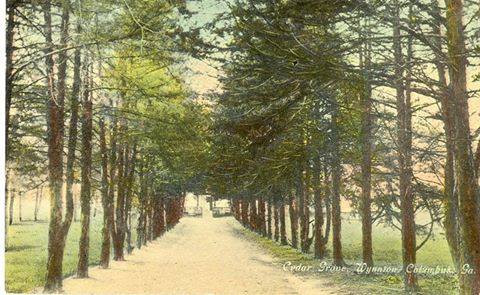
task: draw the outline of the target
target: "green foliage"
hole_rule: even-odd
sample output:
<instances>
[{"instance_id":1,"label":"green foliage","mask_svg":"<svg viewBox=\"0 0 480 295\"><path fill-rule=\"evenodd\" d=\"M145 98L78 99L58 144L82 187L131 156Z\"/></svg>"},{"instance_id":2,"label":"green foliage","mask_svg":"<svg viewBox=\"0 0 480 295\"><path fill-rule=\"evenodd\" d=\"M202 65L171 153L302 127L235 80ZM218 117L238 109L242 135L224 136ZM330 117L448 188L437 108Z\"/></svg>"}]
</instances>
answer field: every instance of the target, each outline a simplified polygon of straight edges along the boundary
<instances>
[{"instance_id":1,"label":"green foliage","mask_svg":"<svg viewBox=\"0 0 480 295\"><path fill-rule=\"evenodd\" d=\"M149 56L133 57L135 51L131 50L117 51L117 61L108 73L107 80L110 88L117 92L121 98L119 105L113 115L118 116L125 121L127 126L121 136L127 141L138 146L144 166L154 178L152 179L154 187L159 191L174 195L184 192L187 188L202 192L201 181L207 150L207 132L208 112L205 107L191 98L192 94L183 86L183 82L173 68L162 60L158 60Z\"/></svg>"},{"instance_id":2,"label":"green foliage","mask_svg":"<svg viewBox=\"0 0 480 295\"><path fill-rule=\"evenodd\" d=\"M358 107L359 90L363 85L357 75L349 75L339 69L343 61L341 44L337 43L340 36L331 28L337 17L336 12L348 10L348 3L338 2L329 4L312 2L302 7L290 1L275 5L268 1L260 1L255 3L239 1L230 7L229 15L223 18L229 19L222 32L229 34L228 54L231 58L224 62L224 75L220 78L224 91L212 100L215 106L211 160L212 164L209 184L214 193L231 196L261 194L271 191L274 185L284 196L293 186L300 167L329 162L333 152L341 146L342 159L358 151L353 143L358 133L359 116ZM339 118L334 128L332 118L335 112ZM341 135L334 138L334 129Z\"/></svg>"}]
</instances>

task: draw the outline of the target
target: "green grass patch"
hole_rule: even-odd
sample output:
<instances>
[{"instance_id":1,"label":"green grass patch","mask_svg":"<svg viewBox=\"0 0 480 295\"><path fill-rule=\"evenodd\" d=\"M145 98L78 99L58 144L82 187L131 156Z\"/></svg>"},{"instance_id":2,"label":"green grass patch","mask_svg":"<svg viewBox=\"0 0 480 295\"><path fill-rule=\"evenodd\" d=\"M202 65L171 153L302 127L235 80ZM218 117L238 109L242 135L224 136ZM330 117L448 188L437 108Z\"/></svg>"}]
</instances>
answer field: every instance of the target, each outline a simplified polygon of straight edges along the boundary
<instances>
[{"instance_id":1,"label":"green grass patch","mask_svg":"<svg viewBox=\"0 0 480 295\"><path fill-rule=\"evenodd\" d=\"M347 272L297 272L296 275L313 276L320 276L328 279L345 294L365 295L376 294L380 295L397 294L404 294L402 276L395 274L374 274L368 275L355 273L355 264L361 261L361 245L357 241L361 234L358 228L354 229L354 224L346 223L342 230L343 238L343 248L346 262L349 266ZM248 240L257 244L275 258L278 263L283 264L289 260L294 265L300 264L313 266L314 269L319 269L322 262L331 265L331 257L327 257L324 261L316 260L311 253L305 254L289 246L283 246L276 242L243 228L239 233ZM396 247L400 248L397 235L393 229L382 228L385 234L377 236L374 240L374 251L378 251L375 256L375 266L401 266L401 250L397 250ZM419 275L419 294L449 295L458 293L456 280L456 276L446 275ZM419 251L418 256L423 266L449 266L451 262L448 250L441 247L445 242L438 239L427 243L423 249ZM437 257L447 255L447 257Z\"/></svg>"},{"instance_id":2,"label":"green grass patch","mask_svg":"<svg viewBox=\"0 0 480 295\"><path fill-rule=\"evenodd\" d=\"M11 225L8 230L8 248L5 254L5 280L7 292L16 293L21 293L30 292L34 289L44 285L46 273L47 250L48 242L48 221L36 222L27 221ZM78 260L79 239L81 226L79 222L73 222L68 235L65 250L63 264L63 273L65 277L75 274ZM100 257L101 245L102 214L97 213L96 217L92 218L90 228L90 240L89 265L98 265ZM134 241L135 235L132 240Z\"/></svg>"},{"instance_id":3,"label":"green grass patch","mask_svg":"<svg viewBox=\"0 0 480 295\"><path fill-rule=\"evenodd\" d=\"M373 247L374 261L391 264L398 264L402 262L401 239L401 233L396 229L380 224L373 225ZM436 267L436 266L453 267L451 256L448 245L445 239L442 229L437 227L434 232L434 236L428 240L426 244L417 252L417 263L425 266ZM348 219L344 217L342 224L342 244L344 248L344 257L348 260L356 260L362 256L362 246L361 221L357 219ZM424 237L417 237L417 243L420 243ZM327 249L331 250L331 244L330 242Z\"/></svg>"}]
</instances>

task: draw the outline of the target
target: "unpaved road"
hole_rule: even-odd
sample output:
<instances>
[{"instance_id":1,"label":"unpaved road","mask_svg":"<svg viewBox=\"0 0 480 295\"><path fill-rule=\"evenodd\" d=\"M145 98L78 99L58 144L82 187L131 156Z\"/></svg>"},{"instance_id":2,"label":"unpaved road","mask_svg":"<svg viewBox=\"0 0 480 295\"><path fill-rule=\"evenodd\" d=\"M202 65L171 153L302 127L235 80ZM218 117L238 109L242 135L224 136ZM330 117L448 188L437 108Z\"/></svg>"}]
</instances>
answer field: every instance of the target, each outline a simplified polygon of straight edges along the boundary
<instances>
[{"instance_id":1,"label":"unpaved road","mask_svg":"<svg viewBox=\"0 0 480 295\"><path fill-rule=\"evenodd\" d=\"M229 294L336 294L336 290L331 287L326 287L322 278L305 280L284 271L280 265L274 263L274 260L255 244L244 239L238 234L239 224L232 218L213 218L209 216L210 212L206 212L203 218L183 218L177 226L156 241L127 257L125 262L112 262L110 269L90 268L89 272L90 278L86 279L69 278L64 281L64 291L68 294Z\"/></svg>"}]
</instances>

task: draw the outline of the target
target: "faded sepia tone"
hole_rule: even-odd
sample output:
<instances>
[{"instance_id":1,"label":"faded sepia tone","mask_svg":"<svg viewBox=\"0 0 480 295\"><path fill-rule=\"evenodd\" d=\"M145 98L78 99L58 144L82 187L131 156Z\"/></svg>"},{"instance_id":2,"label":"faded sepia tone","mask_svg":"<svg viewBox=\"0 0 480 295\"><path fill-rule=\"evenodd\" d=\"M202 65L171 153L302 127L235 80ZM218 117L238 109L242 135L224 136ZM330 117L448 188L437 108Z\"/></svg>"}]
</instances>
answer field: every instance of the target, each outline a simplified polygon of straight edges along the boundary
<instances>
[{"instance_id":1,"label":"faded sepia tone","mask_svg":"<svg viewBox=\"0 0 480 295\"><path fill-rule=\"evenodd\" d=\"M480 32L480 3L466 0L303 1L237 0L43 0L37 1L7 0L5 26L5 220L5 289L6 293L115 294L442 294L480 295Z\"/></svg>"}]
</instances>

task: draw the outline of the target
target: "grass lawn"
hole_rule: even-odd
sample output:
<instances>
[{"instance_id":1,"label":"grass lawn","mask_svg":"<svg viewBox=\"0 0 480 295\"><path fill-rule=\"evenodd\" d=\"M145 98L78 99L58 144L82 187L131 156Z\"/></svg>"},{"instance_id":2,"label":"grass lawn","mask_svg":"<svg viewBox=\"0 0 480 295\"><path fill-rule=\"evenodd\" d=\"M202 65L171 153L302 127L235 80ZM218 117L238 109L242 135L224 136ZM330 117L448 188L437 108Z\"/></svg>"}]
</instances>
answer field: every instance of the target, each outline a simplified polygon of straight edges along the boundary
<instances>
[{"instance_id":1,"label":"grass lawn","mask_svg":"<svg viewBox=\"0 0 480 295\"><path fill-rule=\"evenodd\" d=\"M9 245L8 250L5 254L6 291L14 293L30 292L35 288L43 286L46 273L46 268L48 237L48 222L44 221L39 222L25 221L23 222L17 222L9 227ZM64 256L63 265L63 273L65 277L74 274L77 266L80 231L80 222L73 222L68 235ZM101 246L102 212L97 212L96 217L92 217L90 229L90 240L89 265L95 265L99 264ZM135 241L135 230L132 233L132 241Z\"/></svg>"},{"instance_id":2,"label":"grass lawn","mask_svg":"<svg viewBox=\"0 0 480 295\"><path fill-rule=\"evenodd\" d=\"M5 254L6 271L6 288L8 292L28 292L35 288L43 285L46 273L47 247L48 243L48 221L36 222L26 221L21 223L16 223L9 227L9 245L8 250ZM68 235L65 251L63 265L63 272L65 276L73 275L77 267L80 230L80 222L73 222ZM97 215L92 221L90 231L90 243L89 262L91 265L98 264L100 255L101 245L101 231L102 225L101 216Z\"/></svg>"},{"instance_id":3,"label":"grass lawn","mask_svg":"<svg viewBox=\"0 0 480 295\"><path fill-rule=\"evenodd\" d=\"M19 216L18 197L15 202L15 208L13 217L14 223L8 227L8 246L5 255L5 282L7 292L18 293L32 292L36 288L43 287L46 274L46 265L47 257L49 204L46 193L41 204L38 217L40 221L33 222L34 203L33 195L23 196L22 207L22 216L24 221L19 222ZM99 265L101 246L101 231L103 224L103 213L101 209L101 204L98 199L92 203L92 211L90 229L90 242L89 265ZM65 277L75 274L78 260L78 254L80 231L80 222L72 222L68 235L64 254L63 267L63 273ZM132 231L132 241L136 240L136 231ZM133 228L136 228L136 218L132 218Z\"/></svg>"},{"instance_id":4,"label":"grass lawn","mask_svg":"<svg viewBox=\"0 0 480 295\"><path fill-rule=\"evenodd\" d=\"M402 259L401 242L401 233L397 230L383 225L375 224L373 228L373 254L374 261L390 264L401 264ZM439 228L435 228L435 234L417 253L417 264L434 267L438 265L441 266L449 266L453 267L448 245L443 234L443 231ZM345 218L342 222L342 241L344 258L347 260L359 260L362 256L362 249L361 220L349 220ZM417 245L423 240L423 237L417 237ZM331 251L331 242L328 247Z\"/></svg>"},{"instance_id":5,"label":"grass lawn","mask_svg":"<svg viewBox=\"0 0 480 295\"><path fill-rule=\"evenodd\" d=\"M354 273L356 263L361 262L361 224L359 220L342 220L342 244L345 261L350 266L348 272L322 272L313 274L301 272L296 274L306 275L324 276L340 287L345 294L359 295L364 294L404 294L402 276L390 274L379 274L367 275ZM401 267L401 238L399 231L382 225L375 225L373 231L374 262L377 267L383 265ZM243 228L240 234L258 244L277 259L281 263L289 261L294 265L311 265L317 270L322 262L314 258L312 253L303 254L289 246L282 246L275 242ZM417 264L429 267L453 267L448 246L440 229L437 229L434 239L429 240L417 253ZM451 275L419 275L420 294L433 294L437 295L450 294L457 294L456 283L456 277ZM327 249L331 254L331 238ZM327 257L326 262L331 264L331 257Z\"/></svg>"}]
</instances>

